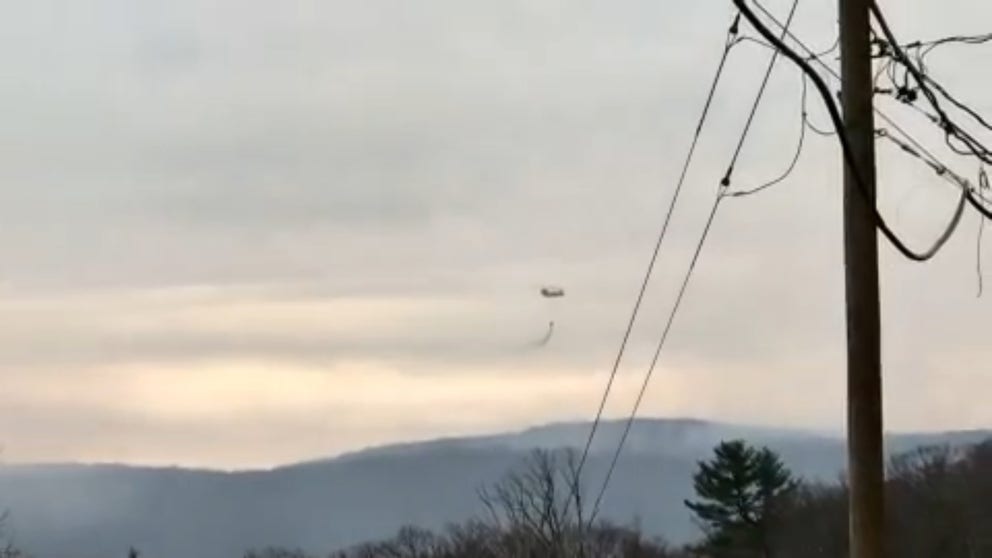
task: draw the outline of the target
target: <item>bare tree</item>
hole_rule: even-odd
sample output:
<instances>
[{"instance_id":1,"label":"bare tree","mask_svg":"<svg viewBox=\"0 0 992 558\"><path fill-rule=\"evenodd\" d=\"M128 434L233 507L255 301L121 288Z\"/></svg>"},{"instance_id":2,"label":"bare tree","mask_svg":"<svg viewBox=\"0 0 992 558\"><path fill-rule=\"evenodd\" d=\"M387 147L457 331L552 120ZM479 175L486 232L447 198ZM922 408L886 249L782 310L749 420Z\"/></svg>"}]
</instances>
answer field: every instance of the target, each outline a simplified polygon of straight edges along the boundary
<instances>
[{"instance_id":1,"label":"bare tree","mask_svg":"<svg viewBox=\"0 0 992 558\"><path fill-rule=\"evenodd\" d=\"M890 462L886 487L889 545L894 555L903 558L980 558L992 555L992 441L969 448L952 448L944 446L923 447L895 457ZM848 554L847 511L847 488L843 482L838 485L806 485L789 495L773 526L773 543L779 556L798 556L820 558L845 558Z\"/></svg>"},{"instance_id":2,"label":"bare tree","mask_svg":"<svg viewBox=\"0 0 992 558\"><path fill-rule=\"evenodd\" d=\"M313 558L300 549L291 549L274 547L271 547L260 550L251 550L244 554L244 558Z\"/></svg>"},{"instance_id":3,"label":"bare tree","mask_svg":"<svg viewBox=\"0 0 992 558\"><path fill-rule=\"evenodd\" d=\"M5 527L9 515L8 511L0 511L0 558L27 558L27 555L24 553L13 544L5 532Z\"/></svg>"},{"instance_id":4,"label":"bare tree","mask_svg":"<svg viewBox=\"0 0 992 558\"><path fill-rule=\"evenodd\" d=\"M844 481L837 484L801 484L779 501L780 505L770 523L770 543L775 556L813 558L846 558L848 554L848 493Z\"/></svg>"},{"instance_id":5,"label":"bare tree","mask_svg":"<svg viewBox=\"0 0 992 558\"><path fill-rule=\"evenodd\" d=\"M684 555L671 550L660 541L645 539L637 528L617 527L602 520L593 526L585 524L584 505L579 477L579 460L574 450L534 450L522 463L493 484L479 490L479 496L487 514L483 518L448 527L442 534L411 527L402 528L397 535L385 541L368 543L334 554L331 558L673 558Z\"/></svg>"},{"instance_id":6,"label":"bare tree","mask_svg":"<svg viewBox=\"0 0 992 558\"><path fill-rule=\"evenodd\" d=\"M890 544L896 553L907 558L971 558L990 555L992 547L992 484L989 479L992 474L992 445L988 442L971 448L954 449L944 446L923 447L895 458L890 467L887 493L890 503L890 530L894 535Z\"/></svg>"},{"instance_id":7,"label":"bare tree","mask_svg":"<svg viewBox=\"0 0 992 558\"><path fill-rule=\"evenodd\" d=\"M494 485L480 490L479 496L496 528L512 534L512 556L540 556L548 558L573 558L585 555L581 534L584 523L582 492L579 482L578 459L574 450L534 450L521 468L510 472Z\"/></svg>"},{"instance_id":8,"label":"bare tree","mask_svg":"<svg viewBox=\"0 0 992 558\"><path fill-rule=\"evenodd\" d=\"M487 558L502 558L507 555L506 534L493 525L480 521L470 521L463 524L449 526L447 535L450 558L462 557Z\"/></svg>"}]
</instances>

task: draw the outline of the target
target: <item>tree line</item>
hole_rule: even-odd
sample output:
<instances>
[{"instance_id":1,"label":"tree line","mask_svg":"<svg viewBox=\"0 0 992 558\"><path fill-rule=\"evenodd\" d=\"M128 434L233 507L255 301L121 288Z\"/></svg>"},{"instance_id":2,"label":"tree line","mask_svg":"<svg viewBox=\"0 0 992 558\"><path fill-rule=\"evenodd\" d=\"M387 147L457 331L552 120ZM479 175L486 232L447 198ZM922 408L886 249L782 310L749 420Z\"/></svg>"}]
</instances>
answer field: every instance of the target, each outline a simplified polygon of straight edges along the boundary
<instances>
[{"instance_id":1,"label":"tree line","mask_svg":"<svg viewBox=\"0 0 992 558\"><path fill-rule=\"evenodd\" d=\"M579 480L574 451L535 450L522 465L491 486L479 491L485 516L438 531L406 526L393 537L330 554L328 558L848 558L847 488L843 478L834 483L812 482L796 478L774 451L737 440L719 443L710 459L699 462L693 480L695 498L684 503L702 529L702 539L693 544L676 547L660 539L646 536L635 526L598 521L590 525L580 490L571 490ZM889 547L892 556L903 558L992 558L992 440L969 447L929 446L896 456L889 463L886 487ZM247 553L244 558L313 558L300 550L269 549Z\"/></svg>"},{"instance_id":2,"label":"tree line","mask_svg":"<svg viewBox=\"0 0 992 558\"><path fill-rule=\"evenodd\" d=\"M683 502L703 531L699 542L675 547L656 537L645 536L636 525L620 525L604 520L591 521L580 485L578 461L573 450L536 450L500 480L477 491L484 513L476 518L435 531L408 525L391 537L322 555L326 558L848 558L847 488L843 479L833 483L811 482L796 478L774 451L737 440L720 442L709 459L699 462L692 478L695 498ZM902 558L992 558L992 440L970 447L929 446L900 455L890 461L886 482L887 532L890 555ZM242 558L318 558L301 550L270 548L246 552ZM0 514L0 558L30 558L14 546L4 541ZM128 558L143 558L134 547L127 552Z\"/></svg>"}]
</instances>

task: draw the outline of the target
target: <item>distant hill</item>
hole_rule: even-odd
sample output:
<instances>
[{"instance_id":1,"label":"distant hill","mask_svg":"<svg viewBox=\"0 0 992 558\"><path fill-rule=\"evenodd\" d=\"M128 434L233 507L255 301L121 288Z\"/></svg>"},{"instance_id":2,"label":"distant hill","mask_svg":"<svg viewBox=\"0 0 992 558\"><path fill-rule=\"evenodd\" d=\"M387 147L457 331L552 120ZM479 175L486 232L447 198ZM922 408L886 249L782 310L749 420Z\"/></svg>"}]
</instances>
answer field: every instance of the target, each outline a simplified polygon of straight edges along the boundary
<instances>
[{"instance_id":1,"label":"distant hill","mask_svg":"<svg viewBox=\"0 0 992 558\"><path fill-rule=\"evenodd\" d=\"M239 558L247 548L282 544L320 552L391 534L405 523L436 528L480 513L475 490L497 479L534 448L582 447L590 425L573 423L543 426L516 433L470 438L448 439L375 448L334 458L267 470L228 473L170 468L143 468L114 465L0 466L0 505L12 511L10 526L18 544L40 558L109 558L126 555L128 546L140 547L148 558ZM697 535L681 502L691 494L690 476L698 459L704 458L721 439L740 438L776 449L797 473L807 478L833 480L842 472L845 452L841 438L806 431L749 427L692 420L641 420L636 424L604 505L605 516L621 522L638 520L644 530L681 543ZM969 444L992 437L991 431L890 435L889 450L897 453L924 444ZM597 487L623 424L610 422L602 425L588 465L588 485Z\"/></svg>"}]
</instances>

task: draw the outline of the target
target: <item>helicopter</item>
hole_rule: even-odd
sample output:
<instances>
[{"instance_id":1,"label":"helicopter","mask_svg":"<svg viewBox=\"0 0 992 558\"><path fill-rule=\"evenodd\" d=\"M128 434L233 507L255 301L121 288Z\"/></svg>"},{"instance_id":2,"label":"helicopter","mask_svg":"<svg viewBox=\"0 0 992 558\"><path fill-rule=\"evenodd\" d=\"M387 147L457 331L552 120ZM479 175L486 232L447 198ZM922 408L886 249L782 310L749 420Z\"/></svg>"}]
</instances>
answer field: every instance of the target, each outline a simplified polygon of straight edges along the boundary
<instances>
[{"instance_id":1,"label":"helicopter","mask_svg":"<svg viewBox=\"0 0 992 558\"><path fill-rule=\"evenodd\" d=\"M545 286L540 289L541 295L546 298L559 298L564 297L565 293L564 289L560 287L556 286Z\"/></svg>"}]
</instances>

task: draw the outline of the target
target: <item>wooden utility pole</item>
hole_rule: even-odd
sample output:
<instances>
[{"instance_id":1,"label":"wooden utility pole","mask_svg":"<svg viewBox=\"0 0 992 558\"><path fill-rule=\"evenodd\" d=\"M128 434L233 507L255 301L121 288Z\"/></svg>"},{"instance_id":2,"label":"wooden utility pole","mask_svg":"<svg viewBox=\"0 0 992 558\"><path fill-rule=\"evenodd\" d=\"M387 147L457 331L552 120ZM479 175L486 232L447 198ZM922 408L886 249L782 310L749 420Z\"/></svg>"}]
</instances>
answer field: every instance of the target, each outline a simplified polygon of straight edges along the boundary
<instances>
[{"instance_id":1,"label":"wooden utility pole","mask_svg":"<svg viewBox=\"0 0 992 558\"><path fill-rule=\"evenodd\" d=\"M853 152L856 169L845 163L844 188L844 231L848 361L848 467L850 494L850 558L884 558L884 475L882 385L880 345L880 311L877 236L872 211L875 195L875 170L873 90L869 8L871 0L839 0L842 79L842 99L846 132ZM869 190L870 205L866 200L861 187ZM861 172L860 184L855 173Z\"/></svg>"}]
</instances>

